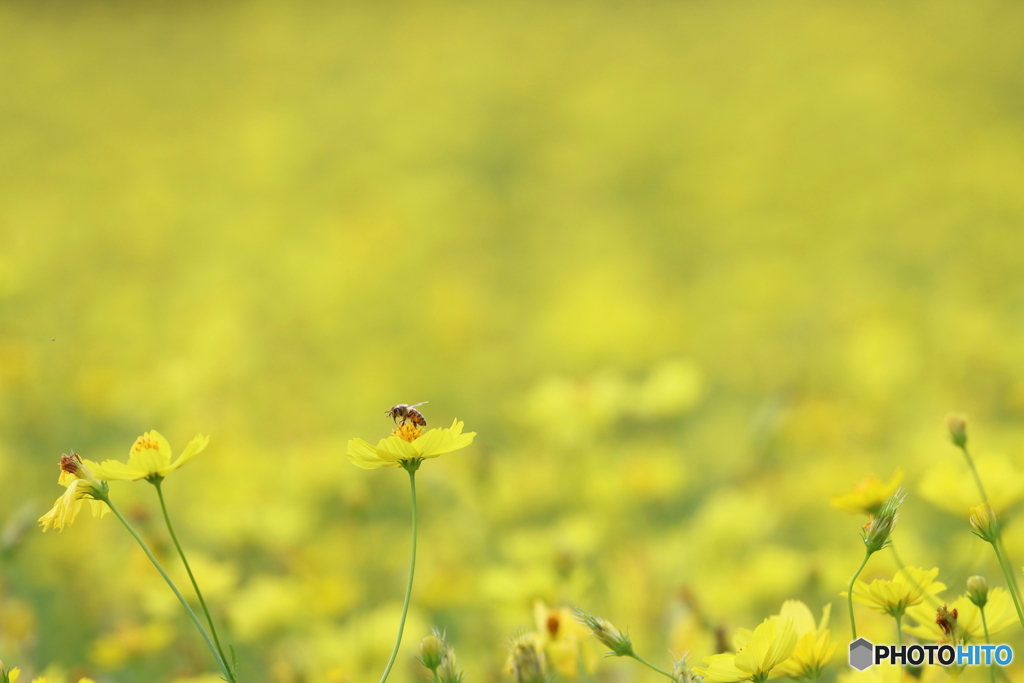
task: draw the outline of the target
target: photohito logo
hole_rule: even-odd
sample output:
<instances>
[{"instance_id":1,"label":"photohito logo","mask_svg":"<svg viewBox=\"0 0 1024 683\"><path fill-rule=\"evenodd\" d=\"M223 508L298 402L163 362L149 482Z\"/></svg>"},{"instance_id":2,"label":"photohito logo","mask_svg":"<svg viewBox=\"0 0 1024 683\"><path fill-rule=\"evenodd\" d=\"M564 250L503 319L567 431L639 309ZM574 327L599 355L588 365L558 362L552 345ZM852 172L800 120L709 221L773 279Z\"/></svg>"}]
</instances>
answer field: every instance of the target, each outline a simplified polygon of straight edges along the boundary
<instances>
[{"instance_id":1,"label":"photohito logo","mask_svg":"<svg viewBox=\"0 0 1024 683\"><path fill-rule=\"evenodd\" d=\"M886 661L892 665L905 664L917 666L925 663L949 666L954 664L962 666L987 666L993 664L1008 666L1013 661L1013 651L1009 645L923 645L919 644L907 645L875 645L863 638L859 638L849 644L849 666L861 671Z\"/></svg>"}]
</instances>

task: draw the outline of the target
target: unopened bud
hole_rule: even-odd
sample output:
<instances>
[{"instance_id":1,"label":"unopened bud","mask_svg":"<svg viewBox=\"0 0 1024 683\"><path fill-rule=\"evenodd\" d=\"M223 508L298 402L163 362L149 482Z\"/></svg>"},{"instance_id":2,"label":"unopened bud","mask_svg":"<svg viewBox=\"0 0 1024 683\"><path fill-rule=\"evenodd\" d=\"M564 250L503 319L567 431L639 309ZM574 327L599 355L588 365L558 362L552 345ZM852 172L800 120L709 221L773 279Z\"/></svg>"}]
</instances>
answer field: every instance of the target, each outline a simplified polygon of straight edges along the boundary
<instances>
[{"instance_id":1,"label":"unopened bud","mask_svg":"<svg viewBox=\"0 0 1024 683\"><path fill-rule=\"evenodd\" d=\"M987 580L982 576L977 575L967 578L967 594L972 603L981 609L986 605L988 596L988 587Z\"/></svg>"},{"instance_id":2,"label":"unopened bud","mask_svg":"<svg viewBox=\"0 0 1024 683\"><path fill-rule=\"evenodd\" d=\"M900 487L882 506L877 515L868 522L862 530L862 536L865 546L871 554L889 546L889 538L899 516L898 509L906 497L905 491Z\"/></svg>"},{"instance_id":3,"label":"unopened bud","mask_svg":"<svg viewBox=\"0 0 1024 683\"><path fill-rule=\"evenodd\" d=\"M441 665L444 656L449 648L443 640L443 634L439 635L436 631L433 634L423 638L419 646L419 661L427 668L433 672Z\"/></svg>"},{"instance_id":4,"label":"unopened bud","mask_svg":"<svg viewBox=\"0 0 1024 683\"><path fill-rule=\"evenodd\" d=\"M681 658L674 662L673 671L673 677L677 683L700 683L701 677L694 673L688 664L689 652L683 654Z\"/></svg>"},{"instance_id":5,"label":"unopened bud","mask_svg":"<svg viewBox=\"0 0 1024 683\"><path fill-rule=\"evenodd\" d=\"M613 656L628 656L633 654L633 649L628 634L623 634L613 625L605 619L591 615L577 608L576 613L577 619L591 630L594 636L603 644L609 648Z\"/></svg>"},{"instance_id":6,"label":"unopened bud","mask_svg":"<svg viewBox=\"0 0 1024 683\"><path fill-rule=\"evenodd\" d=\"M946 423L949 433L951 441L959 448L965 448L967 441L967 419L965 415L955 413L947 416Z\"/></svg>"},{"instance_id":7,"label":"unopened bud","mask_svg":"<svg viewBox=\"0 0 1024 683\"><path fill-rule=\"evenodd\" d=\"M512 666L515 677L517 683L545 683L545 667L544 656L535 639L531 635L527 634L515 638L510 645Z\"/></svg>"},{"instance_id":8,"label":"unopened bud","mask_svg":"<svg viewBox=\"0 0 1024 683\"><path fill-rule=\"evenodd\" d=\"M1000 528L1000 522L995 512L987 502L981 505L971 508L970 523L974 534L986 541L990 543L995 543L998 537Z\"/></svg>"},{"instance_id":9,"label":"unopened bud","mask_svg":"<svg viewBox=\"0 0 1024 683\"><path fill-rule=\"evenodd\" d=\"M439 683L461 683L463 679L464 675L458 668L454 651L449 648L444 654L440 665L437 671L438 679Z\"/></svg>"}]
</instances>

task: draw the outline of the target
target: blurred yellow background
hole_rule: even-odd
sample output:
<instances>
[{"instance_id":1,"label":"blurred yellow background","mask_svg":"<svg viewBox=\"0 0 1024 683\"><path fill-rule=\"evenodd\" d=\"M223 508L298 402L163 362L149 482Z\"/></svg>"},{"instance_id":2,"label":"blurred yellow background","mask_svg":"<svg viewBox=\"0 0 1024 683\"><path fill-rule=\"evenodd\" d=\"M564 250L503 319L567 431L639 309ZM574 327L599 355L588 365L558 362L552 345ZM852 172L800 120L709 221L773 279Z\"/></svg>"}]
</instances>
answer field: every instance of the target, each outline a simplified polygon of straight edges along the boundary
<instances>
[{"instance_id":1,"label":"blurred yellow background","mask_svg":"<svg viewBox=\"0 0 1024 683\"><path fill-rule=\"evenodd\" d=\"M413 609L393 681L426 680L411 656L431 625L445 627L471 682L504 680L505 642L519 628L534 628L534 600L584 606L629 629L638 650L665 667L687 648L697 664L736 626L752 627L789 597L803 598L817 614L830 601L841 673L848 629L841 591L861 556L860 519L828 505L870 472L886 479L900 466L910 493L895 536L906 563L939 568L952 597L976 571L1000 584L996 566L963 521L975 499L961 458L942 433L947 410L967 411L983 473L1004 486L1007 510L1022 497L1024 172L1024 8L1012 2L354 2L28 2L0 2L0 520L6 520L0 600L0 659L25 669L113 683L172 680L214 671L214 664L156 573L114 519L82 518L64 533L39 534L32 524L57 496L57 457L73 448L88 459L124 458L136 435L158 428L178 451L195 433L211 434L211 446L164 485L181 536L250 683L338 683L376 680L390 650L403 591L409 540L407 478L399 470L361 471L343 457L347 439L385 437L392 403L422 401L432 427L460 419L479 434L472 448L426 463L419 475L422 538ZM111 492L170 566L176 566L150 486L114 484ZM654 680L629 662L604 660L593 675L604 681ZM896 564L886 552L872 558L864 578L892 575ZM862 611L867 636L891 639L891 623ZM1006 540L1013 559L1024 562L1024 535L1011 524Z\"/></svg>"}]
</instances>

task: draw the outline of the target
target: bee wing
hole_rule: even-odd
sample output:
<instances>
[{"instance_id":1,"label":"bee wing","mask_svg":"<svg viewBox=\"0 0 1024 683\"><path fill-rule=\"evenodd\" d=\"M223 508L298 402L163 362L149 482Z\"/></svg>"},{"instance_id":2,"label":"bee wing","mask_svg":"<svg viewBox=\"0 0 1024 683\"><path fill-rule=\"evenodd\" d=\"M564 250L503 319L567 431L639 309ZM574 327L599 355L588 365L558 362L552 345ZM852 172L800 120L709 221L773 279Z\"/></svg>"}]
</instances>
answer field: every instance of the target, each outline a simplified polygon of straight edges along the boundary
<instances>
[{"instance_id":1,"label":"bee wing","mask_svg":"<svg viewBox=\"0 0 1024 683\"><path fill-rule=\"evenodd\" d=\"M430 402L428 401L425 401L413 404L412 404L407 407L411 408L415 408L416 407Z\"/></svg>"}]
</instances>

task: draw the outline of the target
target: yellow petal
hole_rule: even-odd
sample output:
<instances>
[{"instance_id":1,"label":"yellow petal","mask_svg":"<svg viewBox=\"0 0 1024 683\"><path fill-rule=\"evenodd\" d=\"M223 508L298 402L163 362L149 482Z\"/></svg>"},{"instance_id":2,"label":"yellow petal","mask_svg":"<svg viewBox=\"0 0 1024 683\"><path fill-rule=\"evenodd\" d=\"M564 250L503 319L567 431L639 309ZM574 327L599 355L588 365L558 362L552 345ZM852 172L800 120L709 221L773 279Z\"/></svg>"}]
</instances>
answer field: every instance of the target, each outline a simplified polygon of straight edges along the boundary
<instances>
[{"instance_id":1,"label":"yellow petal","mask_svg":"<svg viewBox=\"0 0 1024 683\"><path fill-rule=\"evenodd\" d=\"M417 458L419 454L415 446L411 443L397 437L393 436L382 440L377 444L376 451L378 456L384 460L396 462L399 460Z\"/></svg>"},{"instance_id":2,"label":"yellow petal","mask_svg":"<svg viewBox=\"0 0 1024 683\"><path fill-rule=\"evenodd\" d=\"M90 463L90 467L97 478L106 481L134 481L147 477L149 472L145 470L141 470L116 460L106 460L101 463Z\"/></svg>"},{"instance_id":3,"label":"yellow petal","mask_svg":"<svg viewBox=\"0 0 1024 683\"><path fill-rule=\"evenodd\" d=\"M156 473L169 466L171 458L171 448L166 439L158 431L152 430L138 437L130 450L128 466L138 471L143 471L149 473Z\"/></svg>"},{"instance_id":4,"label":"yellow petal","mask_svg":"<svg viewBox=\"0 0 1024 683\"><path fill-rule=\"evenodd\" d=\"M713 683L726 683L747 680L752 677L750 673L742 671L735 665L736 655L726 653L705 657L703 661L708 665L704 667L695 667L694 672L704 677L705 681Z\"/></svg>"},{"instance_id":5,"label":"yellow petal","mask_svg":"<svg viewBox=\"0 0 1024 683\"><path fill-rule=\"evenodd\" d=\"M347 457L356 465L365 469L373 469L391 465L393 464L389 461L384 461L378 455L376 450L373 446L361 439L355 439L348 442Z\"/></svg>"},{"instance_id":6,"label":"yellow petal","mask_svg":"<svg viewBox=\"0 0 1024 683\"><path fill-rule=\"evenodd\" d=\"M177 469L205 449L209 442L209 436L205 436L200 434L195 437L189 442L184 450L174 462L159 473L164 475L169 472Z\"/></svg>"}]
</instances>

